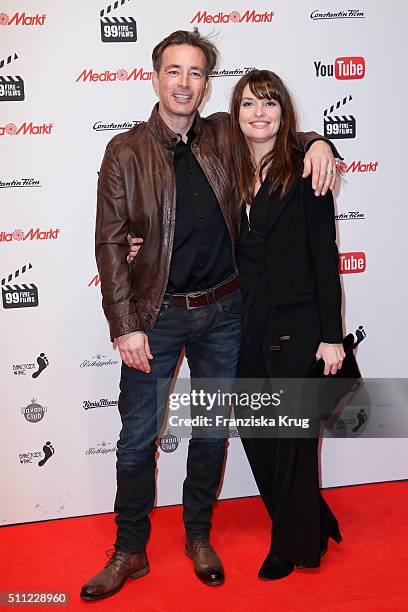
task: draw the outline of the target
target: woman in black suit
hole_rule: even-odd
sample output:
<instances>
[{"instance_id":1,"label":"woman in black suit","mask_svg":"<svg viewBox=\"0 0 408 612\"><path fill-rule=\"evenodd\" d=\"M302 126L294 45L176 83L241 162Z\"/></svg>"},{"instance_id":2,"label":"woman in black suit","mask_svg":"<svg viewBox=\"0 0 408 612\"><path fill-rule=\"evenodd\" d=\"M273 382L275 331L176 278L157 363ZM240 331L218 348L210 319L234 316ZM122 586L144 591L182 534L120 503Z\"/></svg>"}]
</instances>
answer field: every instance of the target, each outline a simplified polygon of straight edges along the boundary
<instances>
[{"instance_id":1,"label":"woman in black suit","mask_svg":"<svg viewBox=\"0 0 408 612\"><path fill-rule=\"evenodd\" d=\"M301 179L303 154L297 142L295 113L287 88L278 76L267 70L252 70L235 85L231 101L231 122L237 181L242 203L242 211L238 261L245 314L243 337L238 373L239 378L305 378L314 360L323 357L325 364L325 374L334 373L341 367L344 354L342 343L341 288L339 276L333 201L330 190L326 196L315 197L310 179ZM320 494L318 472L318 438L263 438L252 432L249 437L242 437L242 442L263 500L273 523L270 550L258 574L261 579L276 579L289 575L295 566L318 567L330 536L339 542L341 538L337 520Z\"/></svg>"}]
</instances>

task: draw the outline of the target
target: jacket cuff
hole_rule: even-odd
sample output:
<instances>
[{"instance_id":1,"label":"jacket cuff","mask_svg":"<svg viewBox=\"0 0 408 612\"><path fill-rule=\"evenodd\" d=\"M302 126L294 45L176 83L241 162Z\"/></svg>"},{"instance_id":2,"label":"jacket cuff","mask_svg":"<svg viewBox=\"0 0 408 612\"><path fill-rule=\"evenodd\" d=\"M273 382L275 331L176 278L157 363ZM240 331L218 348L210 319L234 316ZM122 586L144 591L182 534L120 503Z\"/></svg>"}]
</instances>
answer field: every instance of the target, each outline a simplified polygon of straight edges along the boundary
<instances>
[{"instance_id":1,"label":"jacket cuff","mask_svg":"<svg viewBox=\"0 0 408 612\"><path fill-rule=\"evenodd\" d=\"M111 341L113 342L115 338L119 337L132 332L139 331L143 331L143 326L138 315L135 313L117 320L110 320L109 323Z\"/></svg>"}]
</instances>

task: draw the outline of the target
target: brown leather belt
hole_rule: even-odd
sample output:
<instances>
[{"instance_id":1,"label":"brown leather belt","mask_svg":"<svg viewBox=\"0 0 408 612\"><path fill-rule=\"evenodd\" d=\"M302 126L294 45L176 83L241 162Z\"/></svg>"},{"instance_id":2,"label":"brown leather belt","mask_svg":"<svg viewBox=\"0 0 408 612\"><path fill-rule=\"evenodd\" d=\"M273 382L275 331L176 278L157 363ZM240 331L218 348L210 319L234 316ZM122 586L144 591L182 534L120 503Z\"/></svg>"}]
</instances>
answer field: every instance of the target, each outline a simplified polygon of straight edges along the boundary
<instances>
[{"instance_id":1,"label":"brown leather belt","mask_svg":"<svg viewBox=\"0 0 408 612\"><path fill-rule=\"evenodd\" d=\"M163 302L169 306L186 307L184 308L191 309L210 304L217 301L222 297L231 293L239 287L239 281L237 276L220 284L201 292L197 292L185 294L165 294Z\"/></svg>"}]
</instances>

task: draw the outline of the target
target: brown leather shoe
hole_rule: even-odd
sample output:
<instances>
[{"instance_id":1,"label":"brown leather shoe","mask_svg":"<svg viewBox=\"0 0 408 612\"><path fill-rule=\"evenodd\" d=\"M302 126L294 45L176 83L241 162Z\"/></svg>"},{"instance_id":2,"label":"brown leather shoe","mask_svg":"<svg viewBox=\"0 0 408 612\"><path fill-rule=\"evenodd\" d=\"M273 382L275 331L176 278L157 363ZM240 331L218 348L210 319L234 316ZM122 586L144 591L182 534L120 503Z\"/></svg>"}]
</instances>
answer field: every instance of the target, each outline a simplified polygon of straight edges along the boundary
<instances>
[{"instance_id":1,"label":"brown leather shoe","mask_svg":"<svg viewBox=\"0 0 408 612\"><path fill-rule=\"evenodd\" d=\"M80 597L85 600L90 601L99 600L110 596L119 591L125 582L129 577L135 579L145 575L149 572L149 566L147 557L145 552L131 554L118 550L114 550L111 555L107 551L107 555L111 557L104 568L83 586L80 593Z\"/></svg>"},{"instance_id":2,"label":"brown leather shoe","mask_svg":"<svg viewBox=\"0 0 408 612\"><path fill-rule=\"evenodd\" d=\"M186 555L193 560L195 568L195 573L198 578L208 586L216 586L221 585L224 581L224 571L222 563L219 557L211 545L208 540L187 540L185 546Z\"/></svg>"}]
</instances>

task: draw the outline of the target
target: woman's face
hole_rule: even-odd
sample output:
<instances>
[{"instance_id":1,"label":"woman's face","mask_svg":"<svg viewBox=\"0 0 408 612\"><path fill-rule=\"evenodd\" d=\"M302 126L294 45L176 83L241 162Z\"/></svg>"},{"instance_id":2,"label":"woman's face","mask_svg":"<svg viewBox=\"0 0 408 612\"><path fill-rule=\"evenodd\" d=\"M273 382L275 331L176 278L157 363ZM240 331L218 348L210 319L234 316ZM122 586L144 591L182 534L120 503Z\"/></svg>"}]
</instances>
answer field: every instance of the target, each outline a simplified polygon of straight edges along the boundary
<instances>
[{"instance_id":1,"label":"woman's face","mask_svg":"<svg viewBox=\"0 0 408 612\"><path fill-rule=\"evenodd\" d=\"M240 106L239 117L239 124L242 131L248 142L259 143L266 143L270 142L272 148L275 142L276 136L279 130L281 118L281 107L279 103L272 99L258 99L251 91L248 84L244 89Z\"/></svg>"}]
</instances>

